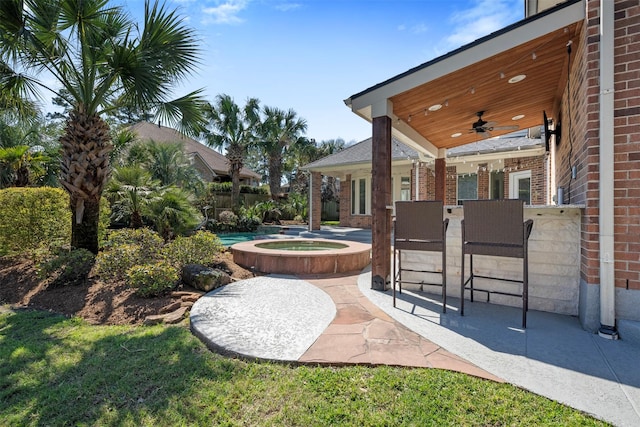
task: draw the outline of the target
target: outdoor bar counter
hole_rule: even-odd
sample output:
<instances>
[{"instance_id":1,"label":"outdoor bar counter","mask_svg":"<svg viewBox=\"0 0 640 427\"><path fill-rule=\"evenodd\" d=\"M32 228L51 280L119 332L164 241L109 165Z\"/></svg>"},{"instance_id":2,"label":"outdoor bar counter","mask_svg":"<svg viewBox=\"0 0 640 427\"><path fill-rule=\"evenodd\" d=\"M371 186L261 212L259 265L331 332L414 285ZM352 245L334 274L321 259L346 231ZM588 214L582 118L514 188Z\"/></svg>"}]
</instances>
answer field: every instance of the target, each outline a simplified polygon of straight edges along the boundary
<instances>
[{"instance_id":1,"label":"outdoor bar counter","mask_svg":"<svg viewBox=\"0 0 640 427\"><path fill-rule=\"evenodd\" d=\"M578 316L580 272L580 228L583 205L527 205L524 209L524 220L531 219L535 222L529 240L529 309ZM447 294L457 298L460 294L461 266L461 223L464 213L463 206L444 206L444 217L449 219L447 234ZM479 275L484 275L518 280L522 278L523 259L475 255L474 260L474 272ZM415 267L424 270L425 266L433 271L440 271L441 255L437 253L410 251L403 251L402 262L405 268ZM498 290L519 290L521 285L500 281L485 279L476 279L476 286ZM522 299L493 293L491 297L492 303L522 307ZM475 301L486 301L486 294L479 292L475 295ZM441 289L424 285L424 291L438 293ZM423 272L421 276L415 276L417 280L439 280L435 278L426 279ZM419 288L419 285L407 285L403 288ZM468 273L469 264L468 258L465 265ZM469 297L468 290L465 297Z\"/></svg>"}]
</instances>

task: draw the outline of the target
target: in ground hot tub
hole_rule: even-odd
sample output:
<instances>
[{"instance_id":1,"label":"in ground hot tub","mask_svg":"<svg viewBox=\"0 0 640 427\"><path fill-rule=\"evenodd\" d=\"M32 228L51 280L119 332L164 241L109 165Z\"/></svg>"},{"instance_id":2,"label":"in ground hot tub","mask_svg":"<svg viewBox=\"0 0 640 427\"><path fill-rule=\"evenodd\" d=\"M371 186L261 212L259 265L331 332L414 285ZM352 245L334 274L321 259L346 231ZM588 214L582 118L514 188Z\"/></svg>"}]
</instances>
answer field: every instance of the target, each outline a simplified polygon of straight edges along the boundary
<instances>
[{"instance_id":1,"label":"in ground hot tub","mask_svg":"<svg viewBox=\"0 0 640 427\"><path fill-rule=\"evenodd\" d=\"M299 274L316 274L339 273L360 270L370 263L370 245L356 242L336 240L318 239L275 239L271 240L257 240L234 244L231 248L234 262L242 266L262 273Z\"/></svg>"}]
</instances>

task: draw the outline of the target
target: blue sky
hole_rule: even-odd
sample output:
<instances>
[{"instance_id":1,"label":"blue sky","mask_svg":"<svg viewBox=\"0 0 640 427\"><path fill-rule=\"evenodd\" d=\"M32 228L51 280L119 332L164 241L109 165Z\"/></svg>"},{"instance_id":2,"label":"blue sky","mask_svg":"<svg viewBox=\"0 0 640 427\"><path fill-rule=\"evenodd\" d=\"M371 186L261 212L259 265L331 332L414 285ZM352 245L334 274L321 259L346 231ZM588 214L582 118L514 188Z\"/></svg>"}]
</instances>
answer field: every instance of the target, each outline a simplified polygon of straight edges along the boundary
<instances>
[{"instance_id":1,"label":"blue sky","mask_svg":"<svg viewBox=\"0 0 640 427\"><path fill-rule=\"evenodd\" d=\"M286 109L293 108L308 124L307 136L318 141L341 138L348 142L363 140L371 135L371 125L351 112L344 104L343 99L523 18L525 0L205 0L168 0L166 5L178 9L201 39L202 65L195 75L175 94L180 95L197 88L204 88L207 98L212 102L217 94L230 94L240 106L250 97L256 97L265 105ZM136 17L142 16L145 0L124 0L124 6Z\"/></svg>"}]
</instances>

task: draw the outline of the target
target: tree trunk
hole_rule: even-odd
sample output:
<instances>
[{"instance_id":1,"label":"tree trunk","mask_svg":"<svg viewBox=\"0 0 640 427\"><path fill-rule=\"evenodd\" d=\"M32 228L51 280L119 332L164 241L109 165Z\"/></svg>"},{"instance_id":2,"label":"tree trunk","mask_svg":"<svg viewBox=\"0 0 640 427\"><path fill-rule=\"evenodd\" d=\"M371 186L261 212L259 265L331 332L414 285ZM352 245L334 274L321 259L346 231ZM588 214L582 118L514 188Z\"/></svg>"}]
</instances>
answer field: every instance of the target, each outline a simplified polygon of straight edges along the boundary
<instances>
[{"instance_id":1,"label":"tree trunk","mask_svg":"<svg viewBox=\"0 0 640 427\"><path fill-rule=\"evenodd\" d=\"M94 253L98 253L98 238L99 208L101 195L110 172L109 161L109 154L112 148L108 125L98 115L88 115L81 111L75 110L70 113L64 135L60 139L62 147L61 172L60 182L70 195L70 207L73 219L72 230L72 246L86 249Z\"/></svg>"},{"instance_id":2,"label":"tree trunk","mask_svg":"<svg viewBox=\"0 0 640 427\"><path fill-rule=\"evenodd\" d=\"M237 211L240 204L239 200L240 188L240 172L243 166L244 150L240 145L230 145L227 150L227 156L229 163L229 172L232 182L232 206L234 211Z\"/></svg>"},{"instance_id":3,"label":"tree trunk","mask_svg":"<svg viewBox=\"0 0 640 427\"><path fill-rule=\"evenodd\" d=\"M76 220L76 209L72 209L72 235L71 246L75 248L81 248L86 249L97 255L99 247L98 236L98 231L100 204L100 199L93 199L91 200L84 200L84 209L82 222L78 224ZM72 206L75 206L74 197L71 197Z\"/></svg>"},{"instance_id":4,"label":"tree trunk","mask_svg":"<svg viewBox=\"0 0 640 427\"><path fill-rule=\"evenodd\" d=\"M279 195L281 192L282 168L282 157L281 153L276 153L269 156L269 185L272 199L277 200Z\"/></svg>"}]
</instances>

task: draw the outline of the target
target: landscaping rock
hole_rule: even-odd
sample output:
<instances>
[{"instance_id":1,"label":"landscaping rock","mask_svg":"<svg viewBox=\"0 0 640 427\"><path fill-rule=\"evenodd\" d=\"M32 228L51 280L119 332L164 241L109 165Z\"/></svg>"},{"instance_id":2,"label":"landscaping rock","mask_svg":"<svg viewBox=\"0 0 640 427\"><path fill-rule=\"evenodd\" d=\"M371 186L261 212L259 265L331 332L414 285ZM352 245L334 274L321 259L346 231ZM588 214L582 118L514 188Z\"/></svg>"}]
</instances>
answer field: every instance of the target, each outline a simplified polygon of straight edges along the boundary
<instances>
[{"instance_id":1,"label":"landscaping rock","mask_svg":"<svg viewBox=\"0 0 640 427\"><path fill-rule=\"evenodd\" d=\"M173 311L181 307L181 303L180 301L176 301L160 309L159 313L162 314L168 313Z\"/></svg>"},{"instance_id":2,"label":"landscaping rock","mask_svg":"<svg viewBox=\"0 0 640 427\"><path fill-rule=\"evenodd\" d=\"M189 307L180 307L180 308L171 313L166 314L164 318L164 323L167 324L175 324L180 322L185 316L187 311L188 311Z\"/></svg>"},{"instance_id":3,"label":"landscaping rock","mask_svg":"<svg viewBox=\"0 0 640 427\"><path fill-rule=\"evenodd\" d=\"M229 275L223 271L197 264L188 264L182 268L182 279L184 283L193 287L194 288L207 292L211 290L230 283L231 279Z\"/></svg>"}]
</instances>

